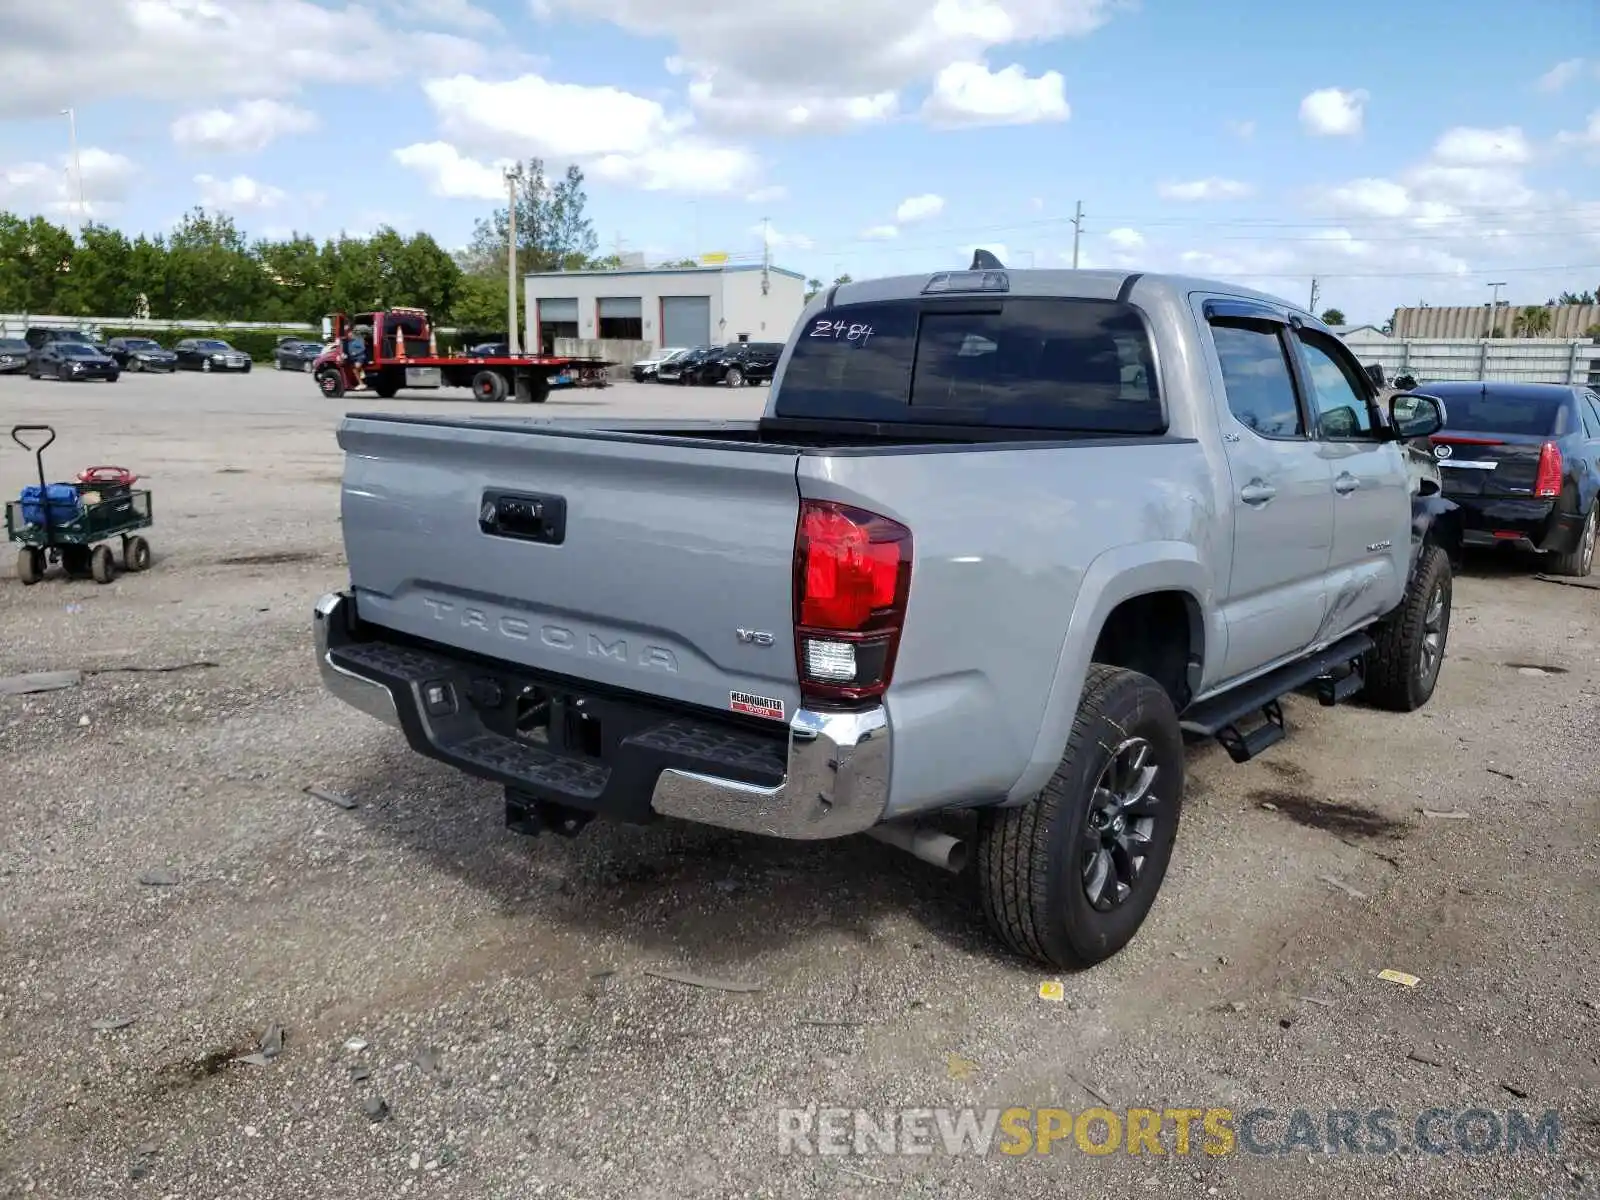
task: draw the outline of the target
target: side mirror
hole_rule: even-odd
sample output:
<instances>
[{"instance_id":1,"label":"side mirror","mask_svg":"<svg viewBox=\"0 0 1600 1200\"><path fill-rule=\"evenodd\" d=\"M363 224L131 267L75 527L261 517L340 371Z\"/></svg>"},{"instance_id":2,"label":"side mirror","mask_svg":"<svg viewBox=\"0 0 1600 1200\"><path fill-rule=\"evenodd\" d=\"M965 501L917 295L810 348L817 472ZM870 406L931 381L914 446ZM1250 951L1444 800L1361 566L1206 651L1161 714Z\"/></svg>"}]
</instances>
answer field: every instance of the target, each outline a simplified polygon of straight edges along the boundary
<instances>
[{"instance_id":1,"label":"side mirror","mask_svg":"<svg viewBox=\"0 0 1600 1200\"><path fill-rule=\"evenodd\" d=\"M1397 440L1408 440L1430 436L1443 428L1446 420L1446 413L1443 401L1436 397L1417 393L1400 393L1390 399L1391 427Z\"/></svg>"},{"instance_id":2,"label":"side mirror","mask_svg":"<svg viewBox=\"0 0 1600 1200\"><path fill-rule=\"evenodd\" d=\"M1367 376L1376 388L1382 390L1387 384L1386 374L1382 363L1374 363L1365 365L1364 369Z\"/></svg>"}]
</instances>

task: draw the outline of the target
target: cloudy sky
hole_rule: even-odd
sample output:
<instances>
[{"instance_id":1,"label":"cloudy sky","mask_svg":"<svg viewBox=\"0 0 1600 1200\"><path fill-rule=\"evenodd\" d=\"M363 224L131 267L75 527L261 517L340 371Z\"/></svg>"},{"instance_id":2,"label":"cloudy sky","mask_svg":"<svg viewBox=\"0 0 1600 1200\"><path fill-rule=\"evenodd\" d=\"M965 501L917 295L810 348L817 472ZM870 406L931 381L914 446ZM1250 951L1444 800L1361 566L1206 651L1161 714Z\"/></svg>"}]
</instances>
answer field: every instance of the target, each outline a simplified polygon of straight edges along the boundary
<instances>
[{"instance_id":1,"label":"cloudy sky","mask_svg":"<svg viewBox=\"0 0 1600 1200\"><path fill-rule=\"evenodd\" d=\"M195 203L228 210L254 233L365 231L382 222L458 245L502 192L499 163L527 154L584 167L602 246L672 258L711 250L759 258L765 219L776 262L828 279L958 266L981 243L1015 266L1070 264L1074 202L1084 202L1082 262L1224 276L1304 300L1315 273L1322 300L1360 319L1382 319L1396 303L1480 303L1496 279L1517 303L1600 285L1600 5L1593 0L1348 0L1335 6L1177 0L364 0L22 0L0 4L0 207L77 219L64 107L75 108L88 213L130 231L162 229Z\"/></svg>"}]
</instances>

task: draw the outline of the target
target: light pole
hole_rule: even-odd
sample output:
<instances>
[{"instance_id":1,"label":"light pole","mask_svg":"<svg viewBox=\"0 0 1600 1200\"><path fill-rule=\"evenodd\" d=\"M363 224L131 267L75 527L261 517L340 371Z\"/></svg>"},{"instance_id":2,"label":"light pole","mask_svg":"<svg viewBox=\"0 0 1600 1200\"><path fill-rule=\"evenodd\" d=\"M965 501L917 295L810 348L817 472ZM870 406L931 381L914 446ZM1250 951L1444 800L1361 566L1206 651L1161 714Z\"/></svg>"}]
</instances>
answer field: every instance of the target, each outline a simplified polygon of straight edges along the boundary
<instances>
[{"instance_id":1,"label":"light pole","mask_svg":"<svg viewBox=\"0 0 1600 1200\"><path fill-rule=\"evenodd\" d=\"M76 136L75 110L70 107L60 110L62 115L68 117L69 127L70 150L72 161L72 170L76 180L77 209L79 230L81 234L85 214L84 209L83 180Z\"/></svg>"},{"instance_id":2,"label":"light pole","mask_svg":"<svg viewBox=\"0 0 1600 1200\"><path fill-rule=\"evenodd\" d=\"M520 340L517 325L517 296L516 279L517 239L516 220L517 186L521 174L520 165L505 169L504 175L508 188L508 350L511 355L520 354Z\"/></svg>"},{"instance_id":3,"label":"light pole","mask_svg":"<svg viewBox=\"0 0 1600 1200\"><path fill-rule=\"evenodd\" d=\"M1498 326L1498 296L1500 288L1507 286L1505 281L1491 282L1487 284L1492 290L1490 332L1491 336Z\"/></svg>"}]
</instances>

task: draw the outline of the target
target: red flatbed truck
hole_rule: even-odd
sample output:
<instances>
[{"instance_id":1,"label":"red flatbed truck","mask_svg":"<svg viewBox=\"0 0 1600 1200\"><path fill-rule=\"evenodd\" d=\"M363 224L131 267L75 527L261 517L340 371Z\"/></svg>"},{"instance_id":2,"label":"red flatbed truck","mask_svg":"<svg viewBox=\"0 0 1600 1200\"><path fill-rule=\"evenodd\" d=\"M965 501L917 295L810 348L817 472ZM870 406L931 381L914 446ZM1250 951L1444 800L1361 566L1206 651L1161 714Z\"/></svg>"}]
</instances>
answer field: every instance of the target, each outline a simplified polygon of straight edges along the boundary
<instances>
[{"instance_id":1,"label":"red flatbed truck","mask_svg":"<svg viewBox=\"0 0 1600 1200\"><path fill-rule=\"evenodd\" d=\"M470 387L476 400L488 402L513 401L539 403L547 400L553 378L571 374L578 386L604 386L606 368L615 364L602 359L538 355L439 355L430 316L423 309L399 307L352 316L341 312L324 319L324 339L328 344L312 365L312 374L324 396L335 400L352 390L367 389L387 400L404 388ZM366 361L352 364L346 348L353 333L358 333L366 347Z\"/></svg>"}]
</instances>

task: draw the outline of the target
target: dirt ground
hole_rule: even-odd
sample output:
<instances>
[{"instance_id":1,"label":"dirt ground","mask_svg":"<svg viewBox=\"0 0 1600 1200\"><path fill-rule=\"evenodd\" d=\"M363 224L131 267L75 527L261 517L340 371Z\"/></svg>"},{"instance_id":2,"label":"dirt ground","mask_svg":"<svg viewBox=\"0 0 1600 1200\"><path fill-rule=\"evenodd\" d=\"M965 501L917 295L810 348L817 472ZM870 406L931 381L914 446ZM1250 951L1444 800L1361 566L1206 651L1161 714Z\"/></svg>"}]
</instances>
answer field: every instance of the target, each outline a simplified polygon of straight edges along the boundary
<instances>
[{"instance_id":1,"label":"dirt ground","mask_svg":"<svg viewBox=\"0 0 1600 1200\"><path fill-rule=\"evenodd\" d=\"M990 941L966 883L868 839L798 846L694 827L592 825L575 841L523 839L504 831L498 791L411 755L399 735L323 695L310 652L310 603L343 582L334 427L344 410L482 411L440 399L322 401L308 379L262 371L242 378L128 376L115 386L0 379L0 412L57 426L52 477L105 461L133 466L155 491L154 570L112 583L0 580L0 674L77 669L80 687L0 699L0 1195L76 1197L888 1197L893 1196L1556 1197L1600 1195L1600 721L1600 591L1537 581L1524 560L1475 560L1458 583L1449 655L1434 702L1409 717L1291 698L1291 739L1246 767L1197 746L1174 866L1149 923L1125 953L1040 998L1047 976ZM1271 1153L1084 1154L1069 1136L1049 1154L780 1154L780 1108L1034 1108L1273 1109L1258 1138ZM540 415L738 415L758 409L766 392L629 387L560 396ZM1394 1110L1401 1149L1389 1154L1315 1150L1285 1134L1293 1110ZM1559 1114L1556 1149L1463 1152L1453 1117L1469 1109ZM1438 1154L1406 1149L1417 1113L1443 1108ZM15 496L32 464L16 447L0 447L0 494ZM653 977L655 968L761 985L735 993ZM273 1025L285 1031L281 1055L243 1063ZM352 798L351 810L306 793L309 786ZM1419 977L1411 988L1378 977L1387 967Z\"/></svg>"}]
</instances>

